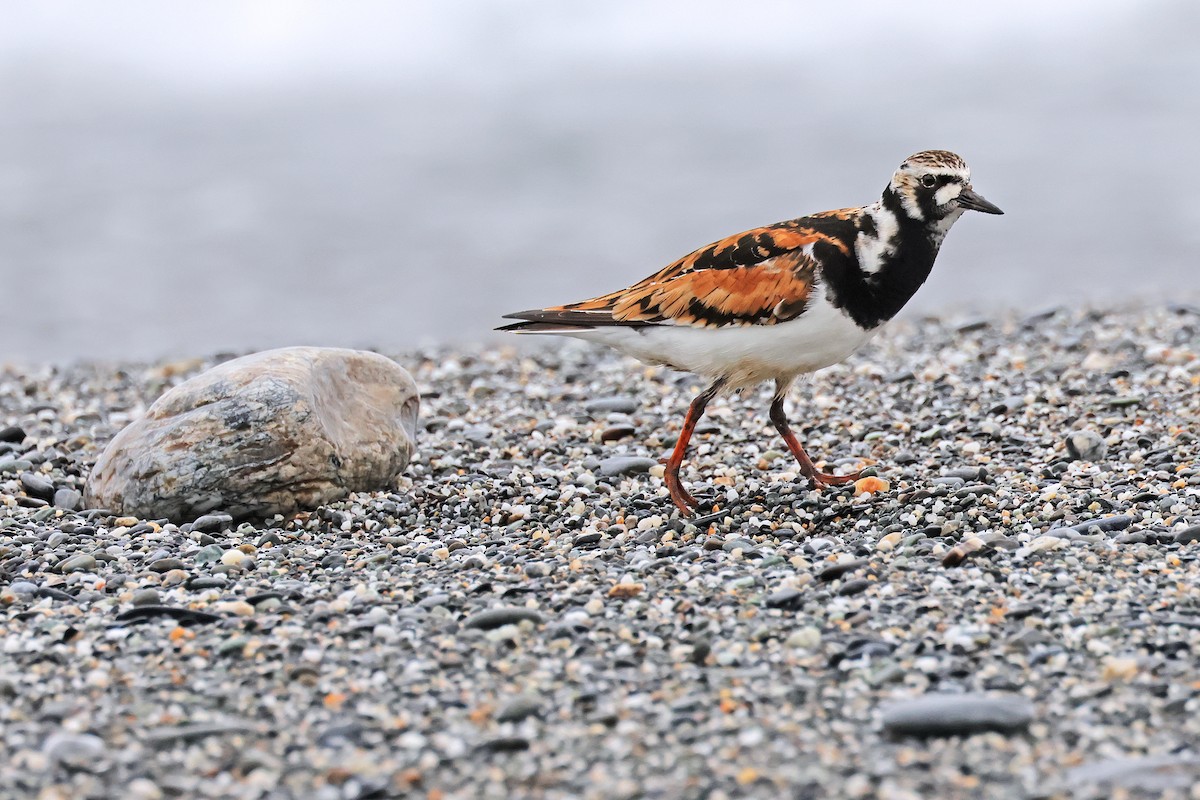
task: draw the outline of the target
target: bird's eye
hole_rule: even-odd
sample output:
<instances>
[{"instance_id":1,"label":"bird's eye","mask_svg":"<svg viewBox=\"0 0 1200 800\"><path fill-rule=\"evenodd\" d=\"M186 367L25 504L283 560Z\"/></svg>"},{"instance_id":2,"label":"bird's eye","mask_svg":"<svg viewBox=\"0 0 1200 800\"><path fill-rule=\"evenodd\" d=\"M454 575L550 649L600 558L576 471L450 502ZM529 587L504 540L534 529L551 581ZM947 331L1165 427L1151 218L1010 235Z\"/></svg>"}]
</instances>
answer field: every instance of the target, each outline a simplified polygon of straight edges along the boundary
<instances>
[{"instance_id":1,"label":"bird's eye","mask_svg":"<svg viewBox=\"0 0 1200 800\"><path fill-rule=\"evenodd\" d=\"M936 185L937 181L936 177L931 174L927 174L922 177L921 182L923 186L928 187L932 187Z\"/></svg>"}]
</instances>

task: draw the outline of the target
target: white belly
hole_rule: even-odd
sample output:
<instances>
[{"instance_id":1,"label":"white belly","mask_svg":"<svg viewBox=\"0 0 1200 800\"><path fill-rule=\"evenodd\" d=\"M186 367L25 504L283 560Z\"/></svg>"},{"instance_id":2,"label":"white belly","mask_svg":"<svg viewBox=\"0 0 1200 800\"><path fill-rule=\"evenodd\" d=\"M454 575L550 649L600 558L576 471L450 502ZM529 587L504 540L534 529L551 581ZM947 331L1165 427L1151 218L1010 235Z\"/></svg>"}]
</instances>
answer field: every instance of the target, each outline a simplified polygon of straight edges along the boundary
<instances>
[{"instance_id":1,"label":"white belly","mask_svg":"<svg viewBox=\"0 0 1200 800\"><path fill-rule=\"evenodd\" d=\"M737 327L724 329L669 325L640 328L604 327L568 334L580 338L605 344L650 364L663 365L713 378L726 377L731 390L775 379L788 381L800 374L814 371L842 361L869 341L880 328L865 331L839 310L827 304L821 292L799 318L774 325Z\"/></svg>"}]
</instances>

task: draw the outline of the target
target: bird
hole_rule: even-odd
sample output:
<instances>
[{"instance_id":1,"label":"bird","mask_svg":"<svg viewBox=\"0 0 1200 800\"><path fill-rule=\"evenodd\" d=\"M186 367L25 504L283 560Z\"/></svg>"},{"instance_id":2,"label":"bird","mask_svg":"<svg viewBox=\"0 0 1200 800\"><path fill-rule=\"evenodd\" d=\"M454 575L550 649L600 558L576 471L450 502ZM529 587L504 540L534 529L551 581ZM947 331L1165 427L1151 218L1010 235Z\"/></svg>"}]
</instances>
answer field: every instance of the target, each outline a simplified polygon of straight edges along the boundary
<instances>
[{"instance_id":1,"label":"bird","mask_svg":"<svg viewBox=\"0 0 1200 800\"><path fill-rule=\"evenodd\" d=\"M949 228L968 210L998 215L1003 211L974 190L968 165L958 154L945 150L923 150L903 160L876 202L863 206L826 211L748 230L701 247L629 287L586 300L503 315L519 321L495 329L517 333L563 335L604 344L643 362L703 376L709 384L692 399L672 452L665 460L664 480L671 500L685 518L700 504L681 482L680 472L691 437L708 404L719 395L775 381L768 417L798 463L800 471L817 489L858 481L862 471L838 475L819 471L792 430L784 410L784 399L796 378L842 361L868 343L906 304L927 279Z\"/></svg>"}]
</instances>

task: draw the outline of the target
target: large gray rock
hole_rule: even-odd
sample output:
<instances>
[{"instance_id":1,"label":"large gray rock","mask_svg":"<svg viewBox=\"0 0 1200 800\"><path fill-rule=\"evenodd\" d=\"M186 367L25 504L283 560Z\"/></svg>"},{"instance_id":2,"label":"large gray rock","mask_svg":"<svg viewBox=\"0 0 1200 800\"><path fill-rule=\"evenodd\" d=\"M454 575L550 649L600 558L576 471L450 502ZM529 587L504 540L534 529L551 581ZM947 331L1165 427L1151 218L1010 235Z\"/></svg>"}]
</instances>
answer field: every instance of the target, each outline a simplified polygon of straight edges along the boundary
<instances>
[{"instance_id":1,"label":"large gray rock","mask_svg":"<svg viewBox=\"0 0 1200 800\"><path fill-rule=\"evenodd\" d=\"M145 518L167 518L181 523L217 508L239 518L292 512L330 502L351 492L388 489L412 457L419 400L417 388L409 374L392 360L370 352L334 348L296 347L258 353L223 363L166 392L142 417L122 430L99 457L85 488L85 504Z\"/></svg>"}]
</instances>

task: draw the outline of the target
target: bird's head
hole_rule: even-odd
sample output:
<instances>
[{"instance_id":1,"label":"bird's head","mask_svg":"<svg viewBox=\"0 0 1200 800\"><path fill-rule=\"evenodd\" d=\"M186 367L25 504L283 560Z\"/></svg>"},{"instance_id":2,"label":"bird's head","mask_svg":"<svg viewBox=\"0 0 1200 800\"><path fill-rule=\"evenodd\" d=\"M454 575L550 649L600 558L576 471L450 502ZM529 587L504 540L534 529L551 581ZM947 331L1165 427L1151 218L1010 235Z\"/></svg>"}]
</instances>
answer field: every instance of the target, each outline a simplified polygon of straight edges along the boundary
<instances>
[{"instance_id":1,"label":"bird's head","mask_svg":"<svg viewBox=\"0 0 1200 800\"><path fill-rule=\"evenodd\" d=\"M974 210L992 214L1003 214L1001 210L974 191L971 185L970 169L962 158L956 154L945 150L930 150L917 153L904 160L891 179L889 189L896 197L908 217L928 224L953 221L965 210Z\"/></svg>"}]
</instances>

